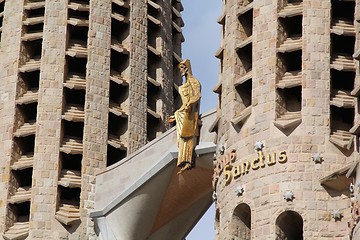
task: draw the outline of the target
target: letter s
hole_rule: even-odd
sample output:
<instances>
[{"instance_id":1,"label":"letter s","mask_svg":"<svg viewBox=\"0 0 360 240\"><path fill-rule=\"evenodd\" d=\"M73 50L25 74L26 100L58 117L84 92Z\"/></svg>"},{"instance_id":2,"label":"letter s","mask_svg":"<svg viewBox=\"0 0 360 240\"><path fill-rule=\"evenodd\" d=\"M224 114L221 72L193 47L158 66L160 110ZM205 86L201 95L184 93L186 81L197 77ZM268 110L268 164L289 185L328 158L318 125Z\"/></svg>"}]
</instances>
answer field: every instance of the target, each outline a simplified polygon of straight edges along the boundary
<instances>
[{"instance_id":1,"label":"letter s","mask_svg":"<svg viewBox=\"0 0 360 240\"><path fill-rule=\"evenodd\" d=\"M225 185L227 185L231 182L232 178L231 170L232 166L231 165L227 165L224 169L224 175L225 181Z\"/></svg>"},{"instance_id":2,"label":"letter s","mask_svg":"<svg viewBox=\"0 0 360 240\"><path fill-rule=\"evenodd\" d=\"M286 151L281 151L279 154L279 163L284 163L288 160L287 159Z\"/></svg>"}]
</instances>

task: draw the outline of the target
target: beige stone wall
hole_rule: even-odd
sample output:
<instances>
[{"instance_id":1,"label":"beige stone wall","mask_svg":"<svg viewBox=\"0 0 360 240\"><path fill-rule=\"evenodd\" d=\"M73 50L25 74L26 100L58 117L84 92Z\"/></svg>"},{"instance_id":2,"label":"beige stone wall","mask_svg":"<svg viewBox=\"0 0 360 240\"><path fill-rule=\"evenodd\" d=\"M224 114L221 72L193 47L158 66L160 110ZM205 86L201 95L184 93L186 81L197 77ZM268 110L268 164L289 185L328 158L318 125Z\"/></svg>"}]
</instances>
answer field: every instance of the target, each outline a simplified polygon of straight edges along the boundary
<instances>
[{"instance_id":1,"label":"beige stone wall","mask_svg":"<svg viewBox=\"0 0 360 240\"><path fill-rule=\"evenodd\" d=\"M96 239L93 221L89 218L89 214L94 208L95 178L95 174L97 170L106 167L107 142L108 136L107 131L109 99L110 54L111 34L111 0L106 1L92 1L90 7L90 21L88 45L89 52L87 76L87 88L85 104L85 109L87 109L85 113L84 132L84 150L82 164L82 184L81 201L80 206L82 210L81 212L82 224L81 235L90 239Z\"/></svg>"},{"instance_id":2,"label":"beige stone wall","mask_svg":"<svg viewBox=\"0 0 360 240\"><path fill-rule=\"evenodd\" d=\"M3 193L0 197L0 231L3 232L6 230L7 215L7 190L9 186L10 176L10 163L11 157L13 132L15 109L14 110L16 96L17 82L17 71L19 63L19 53L20 49L19 43L21 36L21 24L23 11L21 7L23 4L23 0L18 1L14 1L13 4L9 4L9 0L5 2L5 8L3 22L3 27L1 39L0 56L1 54L0 67L4 70L0 72L1 83L0 98L1 96L0 113L1 120L0 123L0 138L1 142L0 147L0 173L1 177L0 190ZM2 57L6 54L7 58Z\"/></svg>"},{"instance_id":3,"label":"beige stone wall","mask_svg":"<svg viewBox=\"0 0 360 240\"><path fill-rule=\"evenodd\" d=\"M147 104L146 95L146 78L147 76L146 71L147 67L146 63L147 53L147 36L146 32L147 26L146 16L147 6L145 2L137 1L132 3L131 26L131 55L132 57L130 61L131 67L131 83L129 90L133 96L130 100L129 107L129 127L132 131L129 136L129 146L130 152L134 151L144 144L146 143L146 102Z\"/></svg>"},{"instance_id":4,"label":"beige stone wall","mask_svg":"<svg viewBox=\"0 0 360 240\"><path fill-rule=\"evenodd\" d=\"M161 118L166 120L168 116L170 116L175 111L173 107L173 86L174 82L173 75L173 63L176 67L176 63L173 59L173 53L177 47L181 49L181 43L177 41L177 45L175 48L173 45L173 39L174 37L172 33L173 31L172 20L173 10L169 11L163 11L163 16L162 23L163 21L163 26L160 33L161 39L161 46L163 62L160 67L163 72L163 76L160 80L162 89L159 95L160 102L157 104L160 111ZM172 9L173 4L172 1L163 1L163 9ZM170 124L166 123L159 129L162 133L165 129L169 129Z\"/></svg>"},{"instance_id":5,"label":"beige stone wall","mask_svg":"<svg viewBox=\"0 0 360 240\"><path fill-rule=\"evenodd\" d=\"M20 234L24 232L32 239L96 239L93 222L88 216L94 207L95 177L96 173L138 149L147 142L147 101L152 100L147 96L148 80L148 44L147 40L148 24L148 4L144 1L127 1L124 6L117 5L110 0L104 1L91 0L89 6L80 6L66 0L28 2L28 1L6 1L0 48L0 66L3 70L0 74L0 140L0 174L1 178L0 187L0 238L5 234ZM163 74L160 80L160 93L157 97L160 118L157 123L163 132L171 126L165 122L167 116L171 114L173 109L173 49L181 50L180 42L173 42L179 46L173 47L172 34L172 2L160 1L161 9L161 26L159 30L161 57L160 70ZM18 214L8 210L12 204L18 206L24 200L29 206L29 220L20 220L21 208ZM119 149L123 150L123 155L114 157L109 152L109 139L108 134L116 131L118 139L112 145L120 144ZM14 171L32 169L32 174L27 180L30 188L22 194L21 177L17 177ZM38 93L33 95L31 99L22 99L23 95L32 91L23 78L23 74L38 83ZM112 25L115 18L120 23L113 28L128 24L129 31L120 33L121 36L113 36ZM31 115L35 122L30 132L22 133L16 132L25 124L29 124L27 117ZM30 145L23 149L15 143L24 141L29 133L33 139L34 145L32 150ZM124 61L124 69L120 65L121 77L113 75L112 66ZM32 161L18 168L20 157L24 157L30 153ZM73 134L81 136L76 143L67 142L64 148L66 138ZM118 94L127 99L114 108L113 104ZM75 77L75 83L70 81L70 75L78 70L84 75ZM114 42L114 37L125 38L121 43ZM74 217L65 206L69 201ZM31 14L40 14L40 19L33 19ZM33 72L40 72L39 80L34 77ZM89 21L80 19L89 13ZM119 14L127 11L128 15L123 18ZM64 162L65 156L68 161L77 160L77 163ZM78 191L80 195L74 194L75 203L70 195ZM35 35L27 34L34 30L39 32ZM77 45L72 45L74 40L80 40ZM24 115L20 113L20 109L28 112ZM117 116L122 122L113 121ZM121 86L123 93L116 92ZM68 215L60 221L62 214ZM36 62L35 67L28 62ZM73 107L74 112L69 111L69 107Z\"/></svg>"},{"instance_id":6,"label":"beige stone wall","mask_svg":"<svg viewBox=\"0 0 360 240\"><path fill-rule=\"evenodd\" d=\"M354 191L353 196L351 200L351 206L352 220L350 225L353 229L352 230L352 234L353 239L355 239L360 238L360 223L359 225L360 215L359 207L360 199L360 191L359 185L360 175L359 166L357 166L355 175L354 186ZM359 64L359 56L360 46L359 42L360 36L359 31L360 33L360 11L359 7L357 7L355 13L355 20L356 20L355 24L357 31L357 37L355 46L356 53L354 54L357 61L357 64ZM359 119L359 115L355 116L355 117L358 122ZM360 68L357 68L357 72L359 75ZM359 4L358 0L356 4Z\"/></svg>"},{"instance_id":7,"label":"beige stone wall","mask_svg":"<svg viewBox=\"0 0 360 240\"><path fill-rule=\"evenodd\" d=\"M251 239L275 239L277 217L286 210L291 210L300 214L304 221L304 239L347 239L349 232L347 224L350 220L350 202L349 193L331 190L320 185L320 179L358 160L357 145L356 140L349 150L336 145L329 141L332 131L330 121L330 43L330 2L303 0L302 40L300 49L302 54L301 103L301 124L283 128L275 126L276 121L280 122L281 116L286 110L278 93L279 89L276 84L277 75L281 67L277 61L279 32L278 1L253 1L252 70L252 104L250 116L234 125L241 112L234 85L237 84L243 73L240 62L235 50L241 43L239 22L237 15L244 7L237 1L228 0L224 7L226 15L225 22L225 37L223 41L225 48L223 60L224 64L223 72L220 76L222 83L221 116L218 133L218 146L225 146L225 152L230 153L233 149L237 150L237 160L233 165L238 165L245 161L252 161L258 157L254 147L255 141L262 141L264 145L263 154L271 154L286 150L287 162L281 165L278 161L275 165L261 167L256 170L250 169L249 173L232 180L230 184L226 186L223 173L216 187L217 198L216 207L219 211L219 221L217 225L218 239L232 239L232 216L235 208L243 202L251 207ZM340 221L335 221L331 216L332 210L339 210L343 216ZM287 191L293 191L295 199L287 202L282 195ZM324 161L317 165L311 158L319 152ZM242 196L237 196L235 188L242 186L245 190ZM358 114L356 106L354 115ZM358 101L355 97L355 107Z\"/></svg>"}]
</instances>

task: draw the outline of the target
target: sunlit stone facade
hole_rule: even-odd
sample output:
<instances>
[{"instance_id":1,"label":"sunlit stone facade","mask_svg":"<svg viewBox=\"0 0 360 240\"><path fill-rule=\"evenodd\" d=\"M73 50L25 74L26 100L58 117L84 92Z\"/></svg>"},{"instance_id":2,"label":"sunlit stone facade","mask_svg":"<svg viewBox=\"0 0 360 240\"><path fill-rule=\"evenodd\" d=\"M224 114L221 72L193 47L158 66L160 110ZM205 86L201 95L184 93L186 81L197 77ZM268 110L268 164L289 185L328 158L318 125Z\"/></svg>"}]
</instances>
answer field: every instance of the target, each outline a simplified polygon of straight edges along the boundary
<instances>
[{"instance_id":1,"label":"sunlit stone facade","mask_svg":"<svg viewBox=\"0 0 360 240\"><path fill-rule=\"evenodd\" d=\"M233 239L347 239L351 236L358 240L360 233L356 224L359 220L358 206L360 186L356 177L359 157L358 145L359 123L359 61L359 37L360 1L317 0L253 0L223 0L223 11L217 22L222 25L221 48L215 54L220 60L220 74L219 81L214 90L219 96L218 119L211 130L218 133L218 147L214 179L214 196L216 204L216 232L218 240Z\"/></svg>"},{"instance_id":2,"label":"sunlit stone facade","mask_svg":"<svg viewBox=\"0 0 360 240\"><path fill-rule=\"evenodd\" d=\"M169 1L157 0L57 0L52 1L38 0L0 0L0 181L0 239L95 239L94 224L88 215L94 209L95 176L98 171L116 163L158 136L171 127L165 120L173 111L177 92L176 87L182 82L176 67L181 58L182 26L181 12L183 8L180 0Z\"/></svg>"}]
</instances>

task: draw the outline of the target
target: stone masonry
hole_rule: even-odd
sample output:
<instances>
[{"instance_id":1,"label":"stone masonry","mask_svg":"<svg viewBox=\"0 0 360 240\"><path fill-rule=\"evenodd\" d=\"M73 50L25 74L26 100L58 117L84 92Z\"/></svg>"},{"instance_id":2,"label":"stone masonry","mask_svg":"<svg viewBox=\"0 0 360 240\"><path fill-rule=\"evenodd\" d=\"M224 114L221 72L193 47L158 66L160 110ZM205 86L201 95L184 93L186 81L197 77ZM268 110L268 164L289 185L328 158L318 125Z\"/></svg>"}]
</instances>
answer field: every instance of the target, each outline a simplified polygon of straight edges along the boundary
<instances>
[{"instance_id":1,"label":"stone masonry","mask_svg":"<svg viewBox=\"0 0 360 240\"><path fill-rule=\"evenodd\" d=\"M216 207L216 231L218 240L235 239L279 239L344 239L359 239L359 226L355 226L359 221L357 164L359 160L358 145L359 123L359 62L352 57L359 58L359 11L360 1L313 0L223 0L223 13L217 21L223 26L221 48L215 54L220 60L220 80L214 90L219 94L218 117L212 128L218 135L218 152L215 164L214 182Z\"/></svg>"},{"instance_id":2,"label":"stone masonry","mask_svg":"<svg viewBox=\"0 0 360 240\"><path fill-rule=\"evenodd\" d=\"M181 59L181 43L184 39L181 32L183 25L180 13L183 9L180 0L167 1L161 0L134 1L126 0L56 0L52 1L38 0L0 0L0 110L0 192L0 239L96 239L94 225L89 215L94 207L95 179L96 173L119 161L158 136L170 127L165 118L173 112L177 86L182 83L180 77L174 70Z\"/></svg>"}]
</instances>

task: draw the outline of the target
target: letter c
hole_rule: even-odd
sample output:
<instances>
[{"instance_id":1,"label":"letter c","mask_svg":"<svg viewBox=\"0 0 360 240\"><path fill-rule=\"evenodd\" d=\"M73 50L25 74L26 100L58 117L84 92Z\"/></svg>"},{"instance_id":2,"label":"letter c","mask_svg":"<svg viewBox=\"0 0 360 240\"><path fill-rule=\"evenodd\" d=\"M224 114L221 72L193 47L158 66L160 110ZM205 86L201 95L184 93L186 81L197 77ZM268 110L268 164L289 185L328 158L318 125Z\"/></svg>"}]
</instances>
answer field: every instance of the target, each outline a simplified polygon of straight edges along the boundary
<instances>
[{"instance_id":1,"label":"letter c","mask_svg":"<svg viewBox=\"0 0 360 240\"><path fill-rule=\"evenodd\" d=\"M259 160L261 159L257 158L253 160L251 164L252 169L255 170L259 169L260 166L259 165L255 165L257 164L261 161Z\"/></svg>"}]
</instances>

